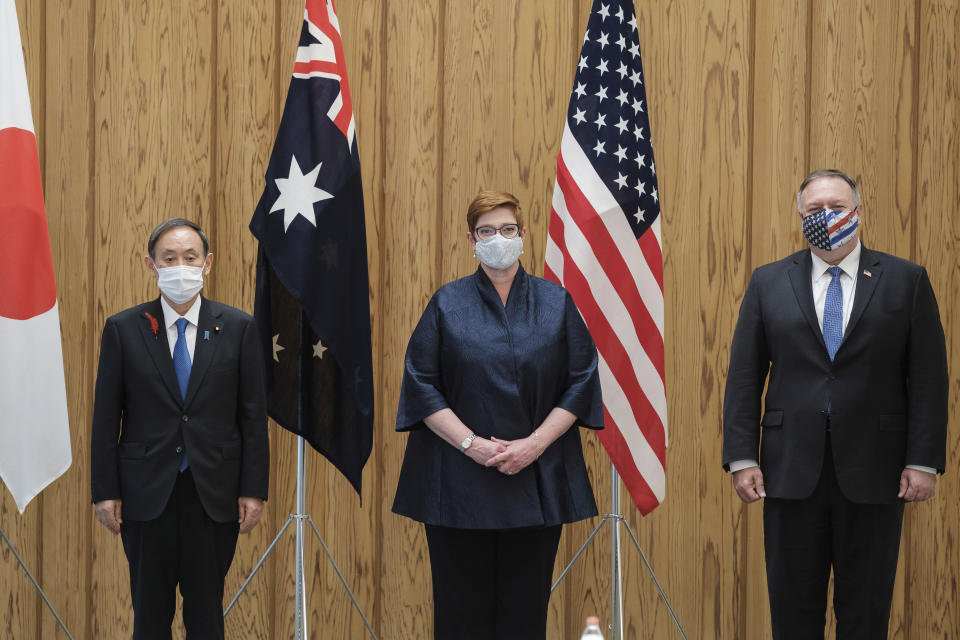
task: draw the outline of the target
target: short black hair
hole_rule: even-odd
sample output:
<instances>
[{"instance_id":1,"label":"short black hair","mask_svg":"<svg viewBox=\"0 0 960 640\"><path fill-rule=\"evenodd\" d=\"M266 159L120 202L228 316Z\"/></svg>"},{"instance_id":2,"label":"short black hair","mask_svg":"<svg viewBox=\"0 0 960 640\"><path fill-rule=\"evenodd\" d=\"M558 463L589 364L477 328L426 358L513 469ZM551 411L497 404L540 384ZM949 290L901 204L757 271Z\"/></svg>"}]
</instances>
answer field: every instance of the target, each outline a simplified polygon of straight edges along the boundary
<instances>
[{"instance_id":1,"label":"short black hair","mask_svg":"<svg viewBox=\"0 0 960 640\"><path fill-rule=\"evenodd\" d=\"M154 251L156 243L160 236L171 229L179 227L187 227L195 231L201 239L203 247L203 252L205 257L209 252L209 242L206 235L198 224L190 220L182 218L172 218L163 222L156 227L149 236L147 248L151 260L155 259Z\"/></svg>"}]
</instances>

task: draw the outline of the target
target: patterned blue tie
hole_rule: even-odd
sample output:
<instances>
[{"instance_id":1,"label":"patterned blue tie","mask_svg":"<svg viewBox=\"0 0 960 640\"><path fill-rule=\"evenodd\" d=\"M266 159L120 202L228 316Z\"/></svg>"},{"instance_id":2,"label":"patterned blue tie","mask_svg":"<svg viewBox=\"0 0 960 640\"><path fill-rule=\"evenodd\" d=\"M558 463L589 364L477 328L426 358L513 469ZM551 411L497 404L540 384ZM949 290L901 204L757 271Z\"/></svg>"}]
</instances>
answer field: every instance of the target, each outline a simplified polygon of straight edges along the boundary
<instances>
[{"instance_id":1,"label":"patterned blue tie","mask_svg":"<svg viewBox=\"0 0 960 640\"><path fill-rule=\"evenodd\" d=\"M843 295L840 280L842 269L836 265L827 269L832 277L827 290L823 315L823 335L830 359L833 361L842 340L842 321Z\"/></svg>"},{"instance_id":2,"label":"patterned blue tie","mask_svg":"<svg viewBox=\"0 0 960 640\"><path fill-rule=\"evenodd\" d=\"M181 317L176 322L178 334L173 353L173 361L182 397L185 401L192 364L189 353L185 331L188 321L186 318ZM180 465L180 472L184 471L189 466L189 462L185 452Z\"/></svg>"}]
</instances>

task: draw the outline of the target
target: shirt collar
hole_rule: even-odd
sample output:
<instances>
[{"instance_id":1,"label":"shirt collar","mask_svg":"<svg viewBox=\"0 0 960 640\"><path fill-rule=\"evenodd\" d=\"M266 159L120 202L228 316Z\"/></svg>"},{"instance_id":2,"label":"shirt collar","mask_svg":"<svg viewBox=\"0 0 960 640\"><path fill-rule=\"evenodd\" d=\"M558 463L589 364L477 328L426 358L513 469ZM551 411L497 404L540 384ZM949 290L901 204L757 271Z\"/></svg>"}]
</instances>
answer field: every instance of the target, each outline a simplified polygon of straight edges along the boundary
<instances>
[{"instance_id":1,"label":"shirt collar","mask_svg":"<svg viewBox=\"0 0 960 640\"><path fill-rule=\"evenodd\" d=\"M855 279L858 268L862 247L859 238L857 238L855 247L838 265L845 274ZM826 273L828 268L832 266L811 251L813 280L817 280Z\"/></svg>"},{"instance_id":2,"label":"shirt collar","mask_svg":"<svg viewBox=\"0 0 960 640\"><path fill-rule=\"evenodd\" d=\"M172 327L180 316L169 304L162 295L160 298L164 317L164 322L166 329ZM198 326L199 313L202 297L198 295L194 303L182 317L186 318L191 325Z\"/></svg>"}]
</instances>

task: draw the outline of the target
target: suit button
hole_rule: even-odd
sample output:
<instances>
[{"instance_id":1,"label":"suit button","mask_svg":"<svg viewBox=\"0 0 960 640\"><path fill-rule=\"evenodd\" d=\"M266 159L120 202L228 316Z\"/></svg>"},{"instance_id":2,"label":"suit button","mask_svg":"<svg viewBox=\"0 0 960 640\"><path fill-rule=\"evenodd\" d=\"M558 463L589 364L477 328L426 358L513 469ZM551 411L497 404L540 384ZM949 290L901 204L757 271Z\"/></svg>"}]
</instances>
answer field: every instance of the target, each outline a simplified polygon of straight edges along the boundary
<instances>
[{"instance_id":1,"label":"suit button","mask_svg":"<svg viewBox=\"0 0 960 640\"><path fill-rule=\"evenodd\" d=\"M181 454L183 451L183 446L177 446L176 448L176 452L177 454Z\"/></svg>"},{"instance_id":2,"label":"suit button","mask_svg":"<svg viewBox=\"0 0 960 640\"><path fill-rule=\"evenodd\" d=\"M830 375L828 379L832 381L836 379L836 376L834 375ZM186 416L184 416L184 420L186 421Z\"/></svg>"},{"instance_id":3,"label":"suit button","mask_svg":"<svg viewBox=\"0 0 960 640\"><path fill-rule=\"evenodd\" d=\"M189 416L185 414L181 416L181 418L183 422L188 422L189 420Z\"/></svg>"}]
</instances>

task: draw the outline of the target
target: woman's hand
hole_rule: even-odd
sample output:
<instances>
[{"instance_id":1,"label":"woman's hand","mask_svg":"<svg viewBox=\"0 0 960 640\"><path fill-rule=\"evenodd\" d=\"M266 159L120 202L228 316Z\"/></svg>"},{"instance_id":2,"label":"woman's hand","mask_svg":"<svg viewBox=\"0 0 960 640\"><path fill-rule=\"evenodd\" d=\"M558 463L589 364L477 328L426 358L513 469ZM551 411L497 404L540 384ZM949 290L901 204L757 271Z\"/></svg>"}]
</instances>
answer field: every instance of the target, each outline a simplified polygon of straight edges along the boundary
<instances>
[{"instance_id":1,"label":"woman's hand","mask_svg":"<svg viewBox=\"0 0 960 640\"><path fill-rule=\"evenodd\" d=\"M465 453L469 457L477 463L488 467L488 461L493 457L502 453L505 449L505 445L478 436L473 441Z\"/></svg>"},{"instance_id":2,"label":"woman's hand","mask_svg":"<svg viewBox=\"0 0 960 640\"><path fill-rule=\"evenodd\" d=\"M487 460L485 464L489 467L496 467L502 474L513 475L526 467L539 457L542 452L537 437L532 435L525 438L509 441L492 438L492 442L503 447L503 451Z\"/></svg>"}]
</instances>

